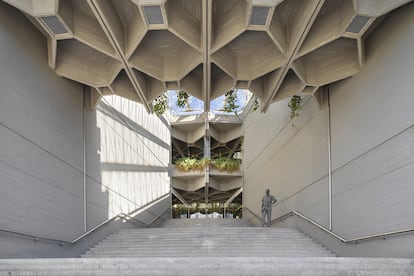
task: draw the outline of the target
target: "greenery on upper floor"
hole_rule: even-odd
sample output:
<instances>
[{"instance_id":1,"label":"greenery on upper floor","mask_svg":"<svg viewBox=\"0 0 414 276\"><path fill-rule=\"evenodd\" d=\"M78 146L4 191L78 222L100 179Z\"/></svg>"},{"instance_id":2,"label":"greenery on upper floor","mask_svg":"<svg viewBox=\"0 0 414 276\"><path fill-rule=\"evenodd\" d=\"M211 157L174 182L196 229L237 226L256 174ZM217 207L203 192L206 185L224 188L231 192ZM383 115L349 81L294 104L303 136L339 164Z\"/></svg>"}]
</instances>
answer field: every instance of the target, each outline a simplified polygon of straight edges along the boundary
<instances>
[{"instance_id":1,"label":"greenery on upper floor","mask_svg":"<svg viewBox=\"0 0 414 276\"><path fill-rule=\"evenodd\" d=\"M218 157L220 158L214 159L211 162L211 167L220 171L224 171L231 172L238 171L240 167L241 161L240 163L240 159L235 159L223 157Z\"/></svg>"},{"instance_id":2,"label":"greenery on upper floor","mask_svg":"<svg viewBox=\"0 0 414 276\"><path fill-rule=\"evenodd\" d=\"M205 170L207 166L209 166L214 169L221 171L231 172L238 171L241 163L240 159L236 159L223 157L212 159L204 158L200 159L188 157L179 158L175 163L176 168L181 172L196 171L201 171Z\"/></svg>"},{"instance_id":3,"label":"greenery on upper floor","mask_svg":"<svg viewBox=\"0 0 414 276\"><path fill-rule=\"evenodd\" d=\"M195 158L188 157L185 157L178 159L175 163L176 168L180 171L182 172L195 171L202 171L210 164L210 160L206 158L199 159Z\"/></svg>"}]
</instances>

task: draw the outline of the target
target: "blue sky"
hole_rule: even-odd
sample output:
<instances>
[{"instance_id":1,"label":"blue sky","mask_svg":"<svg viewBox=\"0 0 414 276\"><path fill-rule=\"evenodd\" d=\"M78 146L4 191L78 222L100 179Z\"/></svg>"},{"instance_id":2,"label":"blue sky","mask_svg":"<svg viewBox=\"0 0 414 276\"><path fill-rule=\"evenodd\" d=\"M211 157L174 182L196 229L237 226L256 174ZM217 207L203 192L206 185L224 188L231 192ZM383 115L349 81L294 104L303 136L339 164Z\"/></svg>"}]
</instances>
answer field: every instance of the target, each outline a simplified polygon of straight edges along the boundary
<instances>
[{"instance_id":1,"label":"blue sky","mask_svg":"<svg viewBox=\"0 0 414 276\"><path fill-rule=\"evenodd\" d=\"M199 113L203 112L204 108L204 102L199 99L192 96L189 99L190 107L194 112L185 112L186 108L181 108L176 105L177 99L177 90L170 90L166 93L168 93L168 104L170 109L173 113L177 113L180 115L191 113ZM244 108L244 107L250 99L251 95L250 91L243 89L236 89L237 95L236 104L239 105L239 109L236 111L239 111ZM216 112L221 113L224 106L225 95L223 95L215 99L210 102L210 111L214 113Z\"/></svg>"}]
</instances>

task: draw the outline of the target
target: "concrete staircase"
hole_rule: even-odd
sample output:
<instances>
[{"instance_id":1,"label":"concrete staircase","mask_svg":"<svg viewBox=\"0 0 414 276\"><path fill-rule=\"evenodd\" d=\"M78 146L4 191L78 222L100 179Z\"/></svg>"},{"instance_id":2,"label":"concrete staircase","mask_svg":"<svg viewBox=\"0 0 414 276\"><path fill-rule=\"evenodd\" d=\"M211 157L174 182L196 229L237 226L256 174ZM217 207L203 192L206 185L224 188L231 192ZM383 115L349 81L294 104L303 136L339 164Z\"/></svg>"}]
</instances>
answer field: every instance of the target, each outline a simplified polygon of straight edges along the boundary
<instances>
[{"instance_id":1,"label":"concrete staircase","mask_svg":"<svg viewBox=\"0 0 414 276\"><path fill-rule=\"evenodd\" d=\"M61 259L26 259L0 260L0 275L408 275L414 275L413 261L409 259L353 258L338 258L332 253L296 229L284 228L263 228L253 227L243 220L203 219L199 220L173 220L167 222L159 228L121 230L109 236L87 252L81 258Z\"/></svg>"},{"instance_id":2,"label":"concrete staircase","mask_svg":"<svg viewBox=\"0 0 414 276\"><path fill-rule=\"evenodd\" d=\"M122 230L111 235L84 254L83 257L99 258L104 257L190 257L194 256L203 257L331 257L335 255L296 229L281 228L242 227L238 226L228 227L210 227L204 228L174 228L170 227L162 228L136 229Z\"/></svg>"}]
</instances>

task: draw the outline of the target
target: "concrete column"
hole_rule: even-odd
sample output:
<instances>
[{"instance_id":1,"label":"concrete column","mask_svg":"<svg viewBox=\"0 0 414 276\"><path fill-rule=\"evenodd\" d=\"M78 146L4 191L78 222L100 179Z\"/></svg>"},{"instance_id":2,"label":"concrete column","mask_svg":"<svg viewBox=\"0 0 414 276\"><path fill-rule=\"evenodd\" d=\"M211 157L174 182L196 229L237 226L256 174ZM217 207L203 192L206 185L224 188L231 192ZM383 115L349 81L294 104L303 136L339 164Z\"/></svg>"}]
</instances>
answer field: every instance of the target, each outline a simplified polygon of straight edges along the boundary
<instances>
[{"instance_id":1,"label":"concrete column","mask_svg":"<svg viewBox=\"0 0 414 276\"><path fill-rule=\"evenodd\" d=\"M210 154L211 142L210 144L209 126L208 113L207 111L205 118L205 127L204 146L204 158L206 158L210 159L211 155ZM206 205L208 204L209 184L209 166L207 166L205 170L205 201Z\"/></svg>"}]
</instances>

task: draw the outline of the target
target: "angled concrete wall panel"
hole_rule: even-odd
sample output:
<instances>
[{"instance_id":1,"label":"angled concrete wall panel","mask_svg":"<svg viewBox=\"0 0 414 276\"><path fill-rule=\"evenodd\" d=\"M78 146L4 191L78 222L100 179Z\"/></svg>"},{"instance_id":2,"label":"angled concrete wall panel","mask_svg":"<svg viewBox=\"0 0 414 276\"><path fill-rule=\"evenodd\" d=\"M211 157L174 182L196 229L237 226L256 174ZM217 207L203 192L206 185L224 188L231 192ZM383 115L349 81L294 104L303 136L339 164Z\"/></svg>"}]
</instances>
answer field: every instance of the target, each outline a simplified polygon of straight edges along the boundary
<instances>
[{"instance_id":1,"label":"angled concrete wall panel","mask_svg":"<svg viewBox=\"0 0 414 276\"><path fill-rule=\"evenodd\" d=\"M412 46L414 42L414 5L410 4L390 14L367 39L366 65L360 73L353 77L330 86L332 160L332 231L347 239L414 227L412 205L413 192L414 136L413 82L414 66L412 60ZM293 210L299 211L324 226L329 228L328 169L328 110L326 104L320 108L315 98L311 98L293 121L294 126L288 121L289 112L286 101L274 104L266 114L252 113L245 123L244 166L245 181L243 195L243 204L259 213L260 200L267 186L279 200L273 211L274 218ZM290 218L278 225L296 226L311 235L340 256L382 256L405 257L413 256L414 235L410 234L348 245L342 243L298 219Z\"/></svg>"},{"instance_id":2,"label":"angled concrete wall panel","mask_svg":"<svg viewBox=\"0 0 414 276\"><path fill-rule=\"evenodd\" d=\"M129 212L169 192L170 186L167 166L169 161L170 139L169 125L158 117L147 113L144 106L116 96L105 96L98 103L95 110L90 109L89 94L81 85L58 76L47 65L47 40L21 13L0 1L0 92L0 210L0 228L55 239L70 241L84 232L84 159L83 144L85 136L86 148L86 226L88 230L120 212ZM0 232L0 258L27 257L47 257L78 256L94 243L118 227L131 227L119 221L117 227L111 224L74 247L50 244ZM167 198L168 204L153 210L152 215L147 212L144 219L148 222L169 207L171 201ZM84 105L87 109L84 114Z\"/></svg>"}]
</instances>

